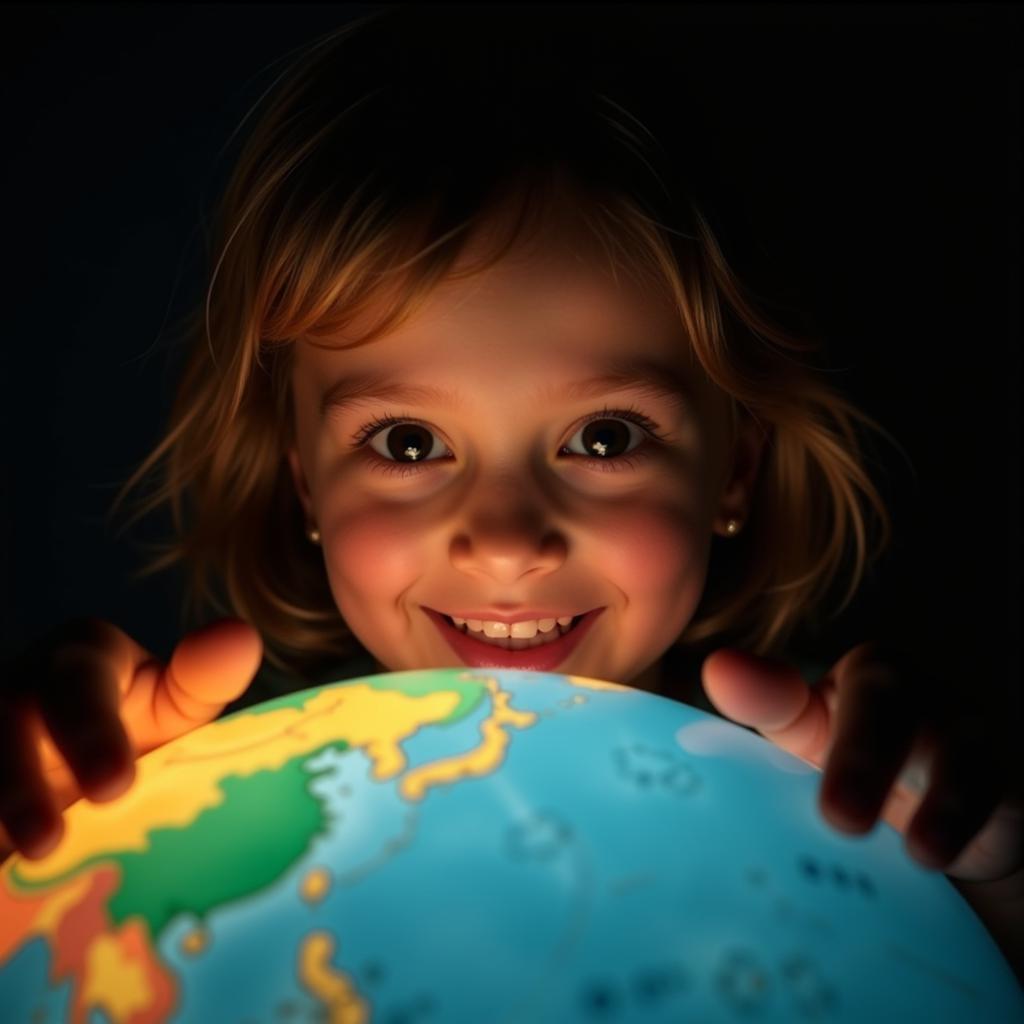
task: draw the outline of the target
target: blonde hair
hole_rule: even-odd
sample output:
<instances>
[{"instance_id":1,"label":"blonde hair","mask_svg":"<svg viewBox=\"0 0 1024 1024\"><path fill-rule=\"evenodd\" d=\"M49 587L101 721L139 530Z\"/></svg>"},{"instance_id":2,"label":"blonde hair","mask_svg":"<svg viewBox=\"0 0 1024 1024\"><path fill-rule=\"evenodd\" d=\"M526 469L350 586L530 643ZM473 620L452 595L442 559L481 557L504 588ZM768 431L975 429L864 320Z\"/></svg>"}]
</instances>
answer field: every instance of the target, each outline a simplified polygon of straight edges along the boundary
<instances>
[{"instance_id":1,"label":"blonde hair","mask_svg":"<svg viewBox=\"0 0 1024 1024\"><path fill-rule=\"evenodd\" d=\"M205 300L182 324L187 357L165 435L116 494L110 516L147 475L159 469L159 484L124 525L169 504L175 535L137 575L142 578L180 562L189 568L182 622L207 610L239 616L260 630L270 664L301 677L362 649L335 607L320 550L306 540L304 517L284 455L295 434L290 379L294 341L325 344L382 297L386 314L353 344L365 344L412 318L438 282L450 275L468 237L511 203L511 230L466 277L492 266L554 209L576 209L617 270L654 284L672 297L694 355L713 382L730 398L734 431L741 416L753 416L768 439L749 520L740 536L713 547L707 590L678 644L692 645L727 632L756 654L780 652L798 623L820 613L836 575L854 558L840 612L851 602L868 565L891 541L890 517L864 466L856 424L886 432L844 398L804 359L818 344L772 322L738 281L685 174L609 84L590 77L612 51L605 49L584 70L560 60L564 51L549 20L543 43L533 43L525 10L501 19L492 7L479 23L466 6L450 19L434 4L419 22L412 6L390 5L313 42L282 75L272 99L244 145L215 214L214 267ZM883 532L876 548L868 550L872 511ZM516 80L505 58L527 62L528 75ZM574 24L566 43L587 50Z\"/></svg>"}]
</instances>

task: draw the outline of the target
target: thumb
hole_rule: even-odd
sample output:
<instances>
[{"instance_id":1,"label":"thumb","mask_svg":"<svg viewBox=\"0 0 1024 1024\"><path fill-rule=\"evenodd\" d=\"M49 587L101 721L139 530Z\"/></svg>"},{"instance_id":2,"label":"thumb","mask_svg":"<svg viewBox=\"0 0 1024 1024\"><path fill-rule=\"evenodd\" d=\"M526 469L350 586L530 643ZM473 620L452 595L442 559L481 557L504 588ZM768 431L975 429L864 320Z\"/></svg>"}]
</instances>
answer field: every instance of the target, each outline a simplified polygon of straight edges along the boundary
<instances>
[{"instance_id":1,"label":"thumb","mask_svg":"<svg viewBox=\"0 0 1024 1024\"><path fill-rule=\"evenodd\" d=\"M144 728L133 730L139 754L214 719L225 706L243 693L254 677L262 660L263 645L257 630L240 619L225 618L190 633L179 642L166 667L155 661L139 671L129 693L123 699L122 712L124 719L140 723L149 719ZM149 714L140 713L147 705Z\"/></svg>"},{"instance_id":2,"label":"thumb","mask_svg":"<svg viewBox=\"0 0 1024 1024\"><path fill-rule=\"evenodd\" d=\"M768 739L794 755L813 761L820 756L829 733L829 713L823 697L813 692L796 668L783 662L728 648L721 648L706 658L701 668L702 683L709 700L725 717L754 728Z\"/></svg>"}]
</instances>

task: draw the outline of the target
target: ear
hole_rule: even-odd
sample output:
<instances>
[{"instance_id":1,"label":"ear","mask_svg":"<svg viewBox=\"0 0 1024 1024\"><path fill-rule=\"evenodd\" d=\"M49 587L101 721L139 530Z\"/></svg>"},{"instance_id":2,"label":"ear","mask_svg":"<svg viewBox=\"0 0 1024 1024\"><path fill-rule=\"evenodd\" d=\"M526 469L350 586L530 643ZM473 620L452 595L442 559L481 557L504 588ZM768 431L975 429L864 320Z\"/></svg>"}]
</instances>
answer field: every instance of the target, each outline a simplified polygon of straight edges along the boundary
<instances>
[{"instance_id":1,"label":"ear","mask_svg":"<svg viewBox=\"0 0 1024 1024\"><path fill-rule=\"evenodd\" d=\"M738 520L741 525L749 518L753 492L762 465L765 447L770 435L770 428L765 428L745 410L741 409L739 414L736 437L733 444L732 467L720 496L718 512L714 522L714 531L726 535L725 526L730 519Z\"/></svg>"},{"instance_id":2,"label":"ear","mask_svg":"<svg viewBox=\"0 0 1024 1024\"><path fill-rule=\"evenodd\" d=\"M308 521L313 522L312 503L306 477L300 461L298 450L295 445L291 445L287 450L286 454L298 498Z\"/></svg>"}]
</instances>

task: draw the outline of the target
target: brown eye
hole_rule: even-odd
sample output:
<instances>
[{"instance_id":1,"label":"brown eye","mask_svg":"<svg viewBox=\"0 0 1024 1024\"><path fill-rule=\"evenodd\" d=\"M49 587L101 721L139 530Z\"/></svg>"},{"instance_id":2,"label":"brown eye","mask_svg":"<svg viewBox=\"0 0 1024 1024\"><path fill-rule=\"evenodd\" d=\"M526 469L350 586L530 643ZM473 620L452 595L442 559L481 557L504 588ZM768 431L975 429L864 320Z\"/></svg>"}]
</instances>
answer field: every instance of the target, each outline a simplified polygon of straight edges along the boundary
<instances>
[{"instance_id":1,"label":"brown eye","mask_svg":"<svg viewBox=\"0 0 1024 1024\"><path fill-rule=\"evenodd\" d=\"M413 423L400 423L381 431L388 452L397 463L421 462L427 459L435 448L432 432L425 426Z\"/></svg>"},{"instance_id":2,"label":"brown eye","mask_svg":"<svg viewBox=\"0 0 1024 1024\"><path fill-rule=\"evenodd\" d=\"M606 417L589 421L573 437L580 436L585 455L599 461L615 459L627 453L630 445L631 431L640 429L624 419Z\"/></svg>"},{"instance_id":3,"label":"brown eye","mask_svg":"<svg viewBox=\"0 0 1024 1024\"><path fill-rule=\"evenodd\" d=\"M606 408L600 412L593 414L573 436L582 435L581 442L585 450L580 453L565 445L558 454L566 454L583 459L587 467L613 470L628 467L650 455L652 445L645 443L648 437L663 441L658 431L658 425L640 411L632 408L623 410ZM363 425L352 437L352 448L369 447L374 456L374 467L385 473L396 472L402 476L417 472L424 463L445 461L443 454L448 448L442 443L435 443L433 431L413 418L388 414ZM386 450L381 450L373 444L378 434L383 435ZM631 430L638 431L640 444L630 447ZM442 457L434 458L435 448Z\"/></svg>"}]
</instances>

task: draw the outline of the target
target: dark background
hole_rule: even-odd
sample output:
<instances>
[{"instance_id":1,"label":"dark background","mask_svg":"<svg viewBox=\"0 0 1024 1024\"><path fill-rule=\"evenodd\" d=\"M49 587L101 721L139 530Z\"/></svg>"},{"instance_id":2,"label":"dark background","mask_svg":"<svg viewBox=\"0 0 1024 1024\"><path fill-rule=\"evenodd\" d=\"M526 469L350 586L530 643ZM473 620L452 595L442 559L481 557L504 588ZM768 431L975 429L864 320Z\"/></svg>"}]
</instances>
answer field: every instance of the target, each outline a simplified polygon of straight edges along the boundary
<instances>
[{"instance_id":1,"label":"dark background","mask_svg":"<svg viewBox=\"0 0 1024 1024\"><path fill-rule=\"evenodd\" d=\"M1020 604L1019 235L1020 117L1019 10L1013 5L721 5L663 5L679 17L680 60L702 82L719 159L749 231L738 269L754 254L793 321L828 339L825 363L846 393L897 438L912 462L872 434L870 470L893 510L897 540L854 605L817 646L828 660L895 622L907 645L969 687L1020 687ZM2 500L0 504L0 654L12 653L67 616L90 613L113 621L158 655L168 657L177 639L182 578L174 571L133 586L128 575L141 564L131 542L116 539L103 518L117 486L150 450L167 416L177 365L166 331L205 291L203 256L210 207L230 168L230 133L271 82L287 52L375 5L32 4L0 6L0 87L4 113L3 200L4 311ZM155 515L128 537L155 540L168 524Z\"/></svg>"}]
</instances>

